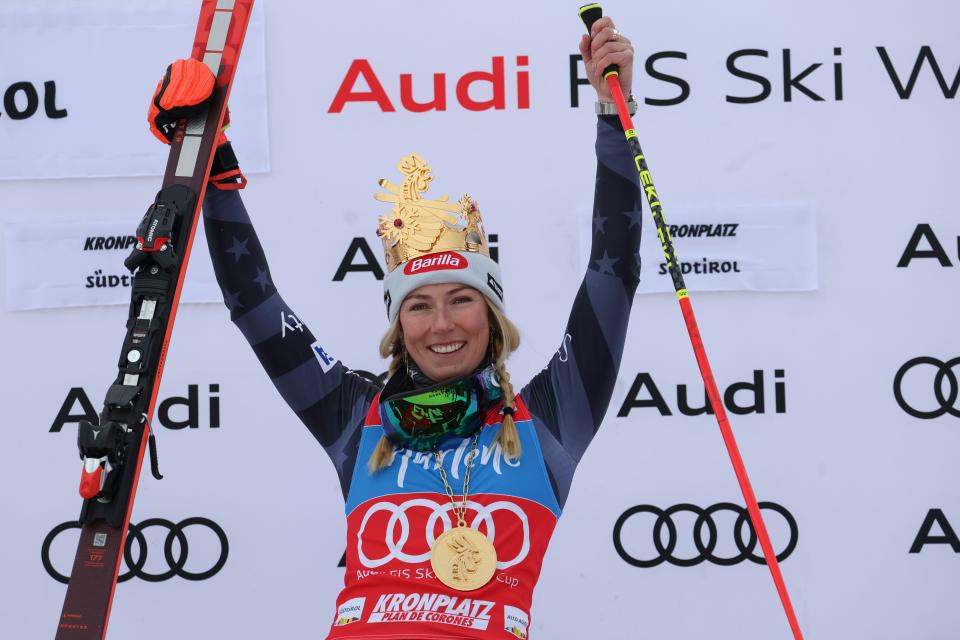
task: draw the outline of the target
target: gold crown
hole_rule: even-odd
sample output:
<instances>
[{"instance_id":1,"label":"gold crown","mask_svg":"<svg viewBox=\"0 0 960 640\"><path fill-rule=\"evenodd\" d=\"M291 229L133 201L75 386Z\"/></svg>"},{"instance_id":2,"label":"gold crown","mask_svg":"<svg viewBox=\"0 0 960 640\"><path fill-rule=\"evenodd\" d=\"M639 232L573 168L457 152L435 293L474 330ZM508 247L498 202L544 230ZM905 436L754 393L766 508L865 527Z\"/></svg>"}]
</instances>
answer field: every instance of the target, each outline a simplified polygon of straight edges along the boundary
<instances>
[{"instance_id":1,"label":"gold crown","mask_svg":"<svg viewBox=\"0 0 960 640\"><path fill-rule=\"evenodd\" d=\"M454 203L445 195L435 200L423 199L422 194L427 191L432 180L431 169L418 154L412 153L402 158L397 168L405 177L400 187L385 179L380 179L377 183L388 192L373 194L377 201L394 203L391 212L379 217L377 234L383 241L388 271L392 271L399 265L415 257L445 251L468 251L490 256L480 213L476 203L466 194Z\"/></svg>"}]
</instances>

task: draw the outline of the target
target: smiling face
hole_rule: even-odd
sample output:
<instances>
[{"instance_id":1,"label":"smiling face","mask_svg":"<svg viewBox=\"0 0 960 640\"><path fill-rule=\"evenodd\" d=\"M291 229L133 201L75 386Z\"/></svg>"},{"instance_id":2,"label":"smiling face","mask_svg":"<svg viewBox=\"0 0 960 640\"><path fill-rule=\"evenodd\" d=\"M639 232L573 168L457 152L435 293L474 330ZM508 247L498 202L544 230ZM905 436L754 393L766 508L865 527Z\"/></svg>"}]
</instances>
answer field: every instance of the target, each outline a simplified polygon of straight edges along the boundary
<instances>
[{"instance_id":1,"label":"smiling face","mask_svg":"<svg viewBox=\"0 0 960 640\"><path fill-rule=\"evenodd\" d=\"M417 288L404 299L399 312L399 319L406 351L425 375L437 382L445 382L468 375L479 366L487 352L490 335L490 328L487 304L482 294L472 287L457 283L427 285Z\"/></svg>"}]
</instances>

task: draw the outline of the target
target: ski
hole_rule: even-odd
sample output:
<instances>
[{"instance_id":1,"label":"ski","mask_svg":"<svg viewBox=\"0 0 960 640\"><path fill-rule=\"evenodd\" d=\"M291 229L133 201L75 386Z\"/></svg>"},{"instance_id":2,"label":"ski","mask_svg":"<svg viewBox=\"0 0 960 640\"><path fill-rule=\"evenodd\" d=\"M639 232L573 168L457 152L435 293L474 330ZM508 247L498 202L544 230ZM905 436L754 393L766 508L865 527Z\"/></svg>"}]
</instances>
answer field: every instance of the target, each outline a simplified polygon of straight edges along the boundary
<instances>
[{"instance_id":1,"label":"ski","mask_svg":"<svg viewBox=\"0 0 960 640\"><path fill-rule=\"evenodd\" d=\"M83 462L80 491L84 500L79 520L82 529L55 638L59 640L104 640L122 557L125 553L128 526L141 467L149 443L152 474L160 479L151 422L201 205L216 150L216 143L254 0L203 0L191 56L203 62L217 75L213 95L204 112L178 124L172 140L162 187L136 229L137 243L124 265L134 274L127 326L118 364L118 374L107 392L98 423L81 422L77 440ZM233 154L228 148L219 153Z\"/></svg>"}]
</instances>

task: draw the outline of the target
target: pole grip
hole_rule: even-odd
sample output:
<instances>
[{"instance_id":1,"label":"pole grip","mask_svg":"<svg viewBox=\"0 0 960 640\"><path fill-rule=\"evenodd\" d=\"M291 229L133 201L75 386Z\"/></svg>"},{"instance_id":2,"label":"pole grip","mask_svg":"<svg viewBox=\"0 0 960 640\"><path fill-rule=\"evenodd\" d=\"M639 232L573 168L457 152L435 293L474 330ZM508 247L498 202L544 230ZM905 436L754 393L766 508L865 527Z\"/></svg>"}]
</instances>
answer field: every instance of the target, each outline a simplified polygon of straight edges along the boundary
<instances>
[{"instance_id":1,"label":"pole grip","mask_svg":"<svg viewBox=\"0 0 960 640\"><path fill-rule=\"evenodd\" d=\"M592 36L592 26L596 21L602 17L602 8L599 2L582 6L579 10L579 14L586 27L588 35ZM602 77L604 79L608 78L611 74L619 74L619 67L615 64L610 64L603 70Z\"/></svg>"}]
</instances>

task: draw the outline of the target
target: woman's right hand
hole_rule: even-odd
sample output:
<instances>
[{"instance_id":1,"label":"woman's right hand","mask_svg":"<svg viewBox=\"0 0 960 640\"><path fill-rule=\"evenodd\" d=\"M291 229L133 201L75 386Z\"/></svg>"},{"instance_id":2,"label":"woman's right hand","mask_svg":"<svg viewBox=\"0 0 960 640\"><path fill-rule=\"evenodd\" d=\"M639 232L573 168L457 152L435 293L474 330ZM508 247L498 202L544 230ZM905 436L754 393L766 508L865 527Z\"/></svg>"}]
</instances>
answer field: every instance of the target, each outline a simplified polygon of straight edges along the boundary
<instances>
[{"instance_id":1,"label":"woman's right hand","mask_svg":"<svg viewBox=\"0 0 960 640\"><path fill-rule=\"evenodd\" d=\"M151 132L162 142L170 144L179 119L192 117L204 109L211 99L216 79L213 73L205 63L194 59L181 59L171 63L158 83L149 107L148 120ZM223 123L216 142L216 150L211 168L210 183L221 190L242 189L246 184L246 179L239 167L238 161L224 132L230 121L228 108L224 116Z\"/></svg>"},{"instance_id":2,"label":"woman's right hand","mask_svg":"<svg viewBox=\"0 0 960 640\"><path fill-rule=\"evenodd\" d=\"M171 140L178 120L199 113L211 98L216 78L207 65L196 59L180 59L167 66L165 74L158 83L149 107L148 120L151 132L162 142L169 144Z\"/></svg>"}]
</instances>

